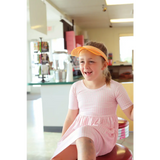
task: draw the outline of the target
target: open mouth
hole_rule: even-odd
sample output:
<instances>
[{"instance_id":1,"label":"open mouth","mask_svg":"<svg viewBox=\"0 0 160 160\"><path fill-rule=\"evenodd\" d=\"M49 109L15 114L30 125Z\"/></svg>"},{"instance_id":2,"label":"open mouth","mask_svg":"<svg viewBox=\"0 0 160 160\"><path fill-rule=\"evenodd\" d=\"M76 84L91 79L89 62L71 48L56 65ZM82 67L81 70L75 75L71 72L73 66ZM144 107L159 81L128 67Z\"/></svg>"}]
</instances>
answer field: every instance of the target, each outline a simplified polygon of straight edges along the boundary
<instances>
[{"instance_id":1,"label":"open mouth","mask_svg":"<svg viewBox=\"0 0 160 160\"><path fill-rule=\"evenodd\" d=\"M85 72L84 71L85 75L89 76L92 72Z\"/></svg>"}]
</instances>

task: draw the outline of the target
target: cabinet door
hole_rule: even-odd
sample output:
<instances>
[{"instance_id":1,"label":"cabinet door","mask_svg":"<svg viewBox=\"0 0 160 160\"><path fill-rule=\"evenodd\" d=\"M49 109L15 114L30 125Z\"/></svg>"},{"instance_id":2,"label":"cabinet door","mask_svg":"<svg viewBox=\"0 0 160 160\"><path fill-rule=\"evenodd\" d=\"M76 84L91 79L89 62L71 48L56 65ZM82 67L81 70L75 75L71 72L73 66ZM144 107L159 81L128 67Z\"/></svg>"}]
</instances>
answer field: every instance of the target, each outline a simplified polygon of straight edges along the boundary
<instances>
[{"instance_id":1,"label":"cabinet door","mask_svg":"<svg viewBox=\"0 0 160 160\"><path fill-rule=\"evenodd\" d=\"M71 54L71 51L76 47L75 42L75 35L74 31L66 31L66 43L67 49L69 54Z\"/></svg>"},{"instance_id":2,"label":"cabinet door","mask_svg":"<svg viewBox=\"0 0 160 160\"><path fill-rule=\"evenodd\" d=\"M79 35L75 36L76 43L76 47L80 46L84 46L84 36L82 35Z\"/></svg>"}]
</instances>

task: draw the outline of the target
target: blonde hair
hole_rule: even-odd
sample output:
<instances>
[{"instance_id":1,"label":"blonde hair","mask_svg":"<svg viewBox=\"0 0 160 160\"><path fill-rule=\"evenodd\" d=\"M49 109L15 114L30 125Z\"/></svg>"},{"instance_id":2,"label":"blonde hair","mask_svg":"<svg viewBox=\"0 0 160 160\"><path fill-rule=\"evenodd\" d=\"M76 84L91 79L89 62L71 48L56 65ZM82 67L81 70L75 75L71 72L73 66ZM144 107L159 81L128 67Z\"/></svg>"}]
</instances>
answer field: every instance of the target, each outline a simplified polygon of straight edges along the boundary
<instances>
[{"instance_id":1,"label":"blonde hair","mask_svg":"<svg viewBox=\"0 0 160 160\"><path fill-rule=\"evenodd\" d=\"M86 45L93 46L99 49L103 52L104 52L104 53L107 57L108 52L107 54L107 49L105 45L103 43L93 42L95 41L90 41L85 44ZM110 73L108 69L108 67L106 67L103 71L103 75L105 76L106 80L106 84L109 85L110 85L110 82L112 78ZM106 61L105 60L102 56L102 62Z\"/></svg>"}]
</instances>

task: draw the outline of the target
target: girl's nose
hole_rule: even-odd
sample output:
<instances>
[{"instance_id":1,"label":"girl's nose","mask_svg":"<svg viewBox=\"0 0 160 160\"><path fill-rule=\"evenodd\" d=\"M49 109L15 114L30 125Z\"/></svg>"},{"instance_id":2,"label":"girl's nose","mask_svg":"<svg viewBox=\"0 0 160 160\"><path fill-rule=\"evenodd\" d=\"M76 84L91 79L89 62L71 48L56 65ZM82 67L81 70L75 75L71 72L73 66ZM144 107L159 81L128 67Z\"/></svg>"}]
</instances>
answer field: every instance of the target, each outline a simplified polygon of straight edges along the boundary
<instances>
[{"instance_id":1,"label":"girl's nose","mask_svg":"<svg viewBox=\"0 0 160 160\"><path fill-rule=\"evenodd\" d=\"M89 67L87 62L86 64L85 62L84 67L85 68L87 69Z\"/></svg>"}]
</instances>

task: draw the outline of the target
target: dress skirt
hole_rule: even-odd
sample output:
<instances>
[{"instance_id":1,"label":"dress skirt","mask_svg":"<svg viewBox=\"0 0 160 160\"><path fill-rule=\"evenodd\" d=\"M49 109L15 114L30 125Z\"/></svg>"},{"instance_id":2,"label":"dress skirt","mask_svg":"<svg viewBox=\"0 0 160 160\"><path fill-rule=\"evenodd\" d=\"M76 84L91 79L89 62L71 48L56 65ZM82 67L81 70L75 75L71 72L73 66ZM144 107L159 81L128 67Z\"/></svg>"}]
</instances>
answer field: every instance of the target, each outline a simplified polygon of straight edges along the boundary
<instances>
[{"instance_id":1,"label":"dress skirt","mask_svg":"<svg viewBox=\"0 0 160 160\"><path fill-rule=\"evenodd\" d=\"M99 115L92 113L91 114L84 112L80 112L74 121L62 137L57 146L57 148L52 158L53 158L65 149L70 145L75 145L76 140L79 138L83 137L87 137L92 139L94 143L96 152L96 157L99 156L106 154L112 151L116 143L118 135L118 119L116 114L110 115Z\"/></svg>"}]
</instances>

